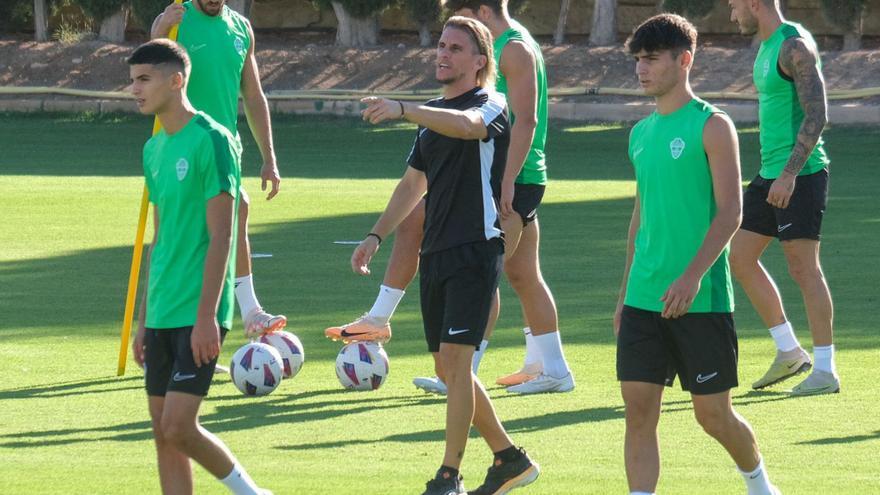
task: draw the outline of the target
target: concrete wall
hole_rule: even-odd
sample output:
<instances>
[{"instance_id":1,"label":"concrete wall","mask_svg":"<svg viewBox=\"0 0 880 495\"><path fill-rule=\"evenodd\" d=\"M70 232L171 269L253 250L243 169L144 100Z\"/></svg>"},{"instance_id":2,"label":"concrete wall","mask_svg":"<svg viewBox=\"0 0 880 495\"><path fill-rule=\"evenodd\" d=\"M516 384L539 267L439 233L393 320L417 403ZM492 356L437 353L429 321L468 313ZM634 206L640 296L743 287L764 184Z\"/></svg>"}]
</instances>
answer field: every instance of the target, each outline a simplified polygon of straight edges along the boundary
<instances>
[{"instance_id":1,"label":"concrete wall","mask_svg":"<svg viewBox=\"0 0 880 495\"><path fill-rule=\"evenodd\" d=\"M251 13L252 20L256 28L334 28L337 22L332 11L318 12L308 0L255 0ZM837 35L841 33L826 21L821 12L820 0L788 0L786 10L788 18L802 23L816 35ZM555 29L560 0L530 0L529 5L519 19L534 33L540 35L551 35ZM622 35L629 32L643 20L657 12L657 0L618 0L618 27ZM710 15L695 22L702 34L736 33L735 27L729 20L729 11L726 0L717 0L717 5ZM592 15L593 0L572 0L566 32L576 35L589 34ZM414 30L415 26L408 18L405 12L399 9L389 9L382 14L382 25L383 29L402 30ZM868 6L864 20L864 34L880 36L880 0L868 0Z\"/></svg>"}]
</instances>

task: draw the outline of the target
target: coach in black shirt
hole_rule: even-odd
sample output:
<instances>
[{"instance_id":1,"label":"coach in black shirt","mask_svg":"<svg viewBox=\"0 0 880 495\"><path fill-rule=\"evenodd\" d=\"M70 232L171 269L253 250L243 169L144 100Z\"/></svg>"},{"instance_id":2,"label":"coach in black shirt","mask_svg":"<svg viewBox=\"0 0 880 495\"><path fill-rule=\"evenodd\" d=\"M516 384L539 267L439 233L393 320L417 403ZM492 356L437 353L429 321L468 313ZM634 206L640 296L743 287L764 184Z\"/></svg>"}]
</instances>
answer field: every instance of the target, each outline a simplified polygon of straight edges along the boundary
<instances>
[{"instance_id":1,"label":"coach in black shirt","mask_svg":"<svg viewBox=\"0 0 880 495\"><path fill-rule=\"evenodd\" d=\"M515 447L498 419L484 388L471 371L472 355L482 340L502 268L504 247L497 206L510 136L505 97L493 91L495 74L491 34L485 26L469 18L453 17L446 23L438 45L435 72L437 80L443 85L443 96L422 105L371 97L363 100L368 106L362 118L374 124L403 118L420 126L407 162L409 166L376 224L352 255L352 269L359 274L369 274L368 265L383 239L408 215L426 192L426 214L420 260L421 306L429 352L435 353L439 376L447 385L446 448L442 464L434 479L428 482L424 495L466 494L458 472L472 422L496 455L483 485L469 493L503 493L536 480L539 470L522 449Z\"/></svg>"}]
</instances>

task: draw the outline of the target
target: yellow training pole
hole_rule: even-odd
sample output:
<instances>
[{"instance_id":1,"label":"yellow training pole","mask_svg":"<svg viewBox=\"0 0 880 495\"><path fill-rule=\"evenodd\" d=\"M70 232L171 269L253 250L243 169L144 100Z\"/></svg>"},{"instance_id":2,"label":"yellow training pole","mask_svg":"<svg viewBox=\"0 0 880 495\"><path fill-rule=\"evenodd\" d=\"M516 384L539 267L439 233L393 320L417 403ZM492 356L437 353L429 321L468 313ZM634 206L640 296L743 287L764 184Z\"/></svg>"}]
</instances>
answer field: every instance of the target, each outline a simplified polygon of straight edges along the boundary
<instances>
[{"instance_id":1,"label":"yellow training pole","mask_svg":"<svg viewBox=\"0 0 880 495\"><path fill-rule=\"evenodd\" d=\"M131 327L133 322L133 315L138 285L139 273L142 257L147 216L149 208L148 190L145 184L143 189L136 235L130 272L123 325L121 331L121 337L117 371L117 376L121 376L125 373L127 357L127 352L129 345ZM174 25L169 33L168 39L176 40L178 33L178 25ZM156 134L162 129L160 120L155 117L152 135ZM175 0L175 3L180 4L184 0Z\"/></svg>"}]
</instances>

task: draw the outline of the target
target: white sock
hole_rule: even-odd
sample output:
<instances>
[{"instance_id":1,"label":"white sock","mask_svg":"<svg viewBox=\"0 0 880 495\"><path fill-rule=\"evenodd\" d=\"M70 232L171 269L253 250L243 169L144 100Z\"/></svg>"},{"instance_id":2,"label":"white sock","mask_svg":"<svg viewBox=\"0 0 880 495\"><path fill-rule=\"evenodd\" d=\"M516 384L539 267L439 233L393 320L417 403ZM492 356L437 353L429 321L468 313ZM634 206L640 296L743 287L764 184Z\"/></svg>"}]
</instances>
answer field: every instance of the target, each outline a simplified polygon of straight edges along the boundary
<instances>
[{"instance_id":1,"label":"white sock","mask_svg":"<svg viewBox=\"0 0 880 495\"><path fill-rule=\"evenodd\" d=\"M523 330L525 336L526 346L526 354L523 366L523 370L529 370L540 369L541 365L541 356L539 347L536 343L529 327L525 327Z\"/></svg>"},{"instance_id":2,"label":"white sock","mask_svg":"<svg viewBox=\"0 0 880 495\"><path fill-rule=\"evenodd\" d=\"M232 493L236 495L261 495L261 490L254 482L246 472L240 465L235 464L232 470L228 476L220 480L229 490Z\"/></svg>"},{"instance_id":3,"label":"white sock","mask_svg":"<svg viewBox=\"0 0 880 495\"><path fill-rule=\"evenodd\" d=\"M742 475L747 487L748 495L774 495L773 489L763 463L763 459L761 459L757 467L752 472L745 472L738 469L741 475Z\"/></svg>"},{"instance_id":4,"label":"white sock","mask_svg":"<svg viewBox=\"0 0 880 495\"><path fill-rule=\"evenodd\" d=\"M833 373L836 371L836 367L834 359L834 344L826 346L814 346L813 350L814 352L814 368L825 372Z\"/></svg>"},{"instance_id":5,"label":"white sock","mask_svg":"<svg viewBox=\"0 0 880 495\"><path fill-rule=\"evenodd\" d=\"M539 350L542 359L543 373L555 378L562 378L571 373L562 351L560 335L558 331L554 331L543 335L534 335L533 338Z\"/></svg>"},{"instance_id":6,"label":"white sock","mask_svg":"<svg viewBox=\"0 0 880 495\"><path fill-rule=\"evenodd\" d=\"M243 318L255 308L260 307L254 291L253 282L253 275L251 274L246 276L235 278L235 295Z\"/></svg>"},{"instance_id":7,"label":"white sock","mask_svg":"<svg viewBox=\"0 0 880 495\"><path fill-rule=\"evenodd\" d=\"M392 288L384 285L380 285L379 292L373 306L368 313L370 317L380 324L384 325L389 321L405 293L404 290Z\"/></svg>"},{"instance_id":8,"label":"white sock","mask_svg":"<svg viewBox=\"0 0 880 495\"><path fill-rule=\"evenodd\" d=\"M785 321L785 322L769 329L770 334L773 338L778 350L784 352L790 351L800 347L800 345L794 333L793 327L789 321Z\"/></svg>"},{"instance_id":9,"label":"white sock","mask_svg":"<svg viewBox=\"0 0 880 495\"><path fill-rule=\"evenodd\" d=\"M482 358L489 343L489 341L484 339L481 343L479 348L475 352L473 356L472 363L472 372L476 375Z\"/></svg>"}]
</instances>

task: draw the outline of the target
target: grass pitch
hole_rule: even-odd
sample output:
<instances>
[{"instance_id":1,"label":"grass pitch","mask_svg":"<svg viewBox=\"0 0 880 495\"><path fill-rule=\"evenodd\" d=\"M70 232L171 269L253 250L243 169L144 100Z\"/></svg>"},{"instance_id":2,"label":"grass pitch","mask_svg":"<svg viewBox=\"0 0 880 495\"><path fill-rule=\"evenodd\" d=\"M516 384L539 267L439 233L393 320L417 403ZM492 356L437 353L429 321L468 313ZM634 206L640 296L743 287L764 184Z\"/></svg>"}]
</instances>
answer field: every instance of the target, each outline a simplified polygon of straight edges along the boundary
<instances>
[{"instance_id":1,"label":"grass pitch","mask_svg":"<svg viewBox=\"0 0 880 495\"><path fill-rule=\"evenodd\" d=\"M0 121L0 310L0 476L3 493L114 494L159 492L141 372L130 360L125 377L115 377L120 327L141 186L140 152L152 124L141 117L46 116L5 115ZM251 233L254 252L273 256L254 260L257 294L268 311L286 313L305 347L306 363L300 375L265 398L243 398L225 376L218 376L202 409L203 424L223 439L257 481L277 494L415 494L435 472L442 455L444 400L414 390L410 379L433 372L422 336L417 290L410 290L394 318L389 382L375 393L349 393L339 388L332 367L339 345L323 338L323 327L351 320L370 307L386 264L390 246L381 249L370 277L356 277L347 266L352 246L333 245L334 240L360 240L374 222L403 171L413 132L410 126L370 128L353 121L302 117L275 120L277 153L284 180L282 193L268 204L260 198L258 153L246 130L245 184L253 199ZM622 453L623 411L615 376L611 319L624 258L625 236L635 188L626 155L627 127L553 125L548 141L551 182L541 211L543 272L557 300L566 353L579 384L570 394L514 397L495 387L490 391L500 416L518 444L525 446L544 469L540 479L523 494L609 494L626 492ZM773 344L741 290L737 289L741 387L734 391L734 405L754 426L772 479L786 494L879 492L880 414L875 383L878 343L876 320L880 208L876 199L877 128L835 128L825 133L832 162L831 196L823 236L823 262L836 304L836 329L841 395L791 399L781 387L753 393L748 385L763 373L773 356ZM688 396L676 388L666 392L661 422L662 470L659 494L742 494L744 486L726 453L695 424ZM510 288L503 286L502 316L479 375L488 386L497 376L518 368L523 354L520 311ZM772 245L764 260L779 284L801 342L809 343L804 306L786 271L779 247ZM466 453L463 471L468 488L479 485L492 455L476 436ZM746 128L741 133L746 180L758 169L757 132ZM196 493L225 494L221 485L196 466ZM222 362L244 341L239 321L223 349Z\"/></svg>"}]
</instances>

